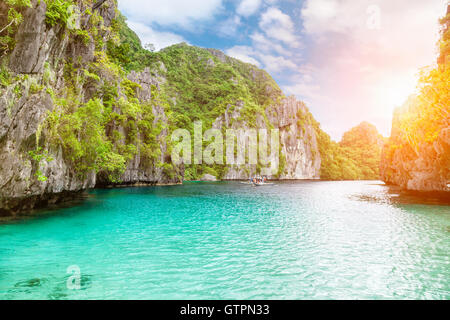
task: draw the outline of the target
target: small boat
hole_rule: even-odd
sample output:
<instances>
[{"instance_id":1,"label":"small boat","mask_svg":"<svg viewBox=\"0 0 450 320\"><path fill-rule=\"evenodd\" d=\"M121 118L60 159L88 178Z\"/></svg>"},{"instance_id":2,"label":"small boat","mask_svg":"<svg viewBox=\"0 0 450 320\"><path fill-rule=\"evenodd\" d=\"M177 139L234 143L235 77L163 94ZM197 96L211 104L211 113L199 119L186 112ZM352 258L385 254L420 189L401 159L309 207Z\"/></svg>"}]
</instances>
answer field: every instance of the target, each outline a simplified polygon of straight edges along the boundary
<instances>
[{"instance_id":1,"label":"small boat","mask_svg":"<svg viewBox=\"0 0 450 320\"><path fill-rule=\"evenodd\" d=\"M252 178L249 184L252 184L254 186L266 186L273 185L273 183L269 183L265 181L267 181L267 177L261 177L260 176Z\"/></svg>"},{"instance_id":2,"label":"small boat","mask_svg":"<svg viewBox=\"0 0 450 320\"><path fill-rule=\"evenodd\" d=\"M274 185L274 183L268 183L260 182L256 182L258 183L253 183L254 186L267 186Z\"/></svg>"}]
</instances>

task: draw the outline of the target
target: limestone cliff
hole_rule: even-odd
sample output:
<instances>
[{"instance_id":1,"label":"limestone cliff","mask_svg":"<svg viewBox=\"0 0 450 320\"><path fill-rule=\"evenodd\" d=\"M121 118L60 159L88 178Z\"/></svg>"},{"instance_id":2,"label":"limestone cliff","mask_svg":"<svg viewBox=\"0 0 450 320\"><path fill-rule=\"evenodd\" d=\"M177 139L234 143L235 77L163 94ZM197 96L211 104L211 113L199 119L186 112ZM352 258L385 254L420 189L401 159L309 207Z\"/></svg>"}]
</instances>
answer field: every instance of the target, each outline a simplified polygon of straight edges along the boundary
<instances>
[{"instance_id":1,"label":"limestone cliff","mask_svg":"<svg viewBox=\"0 0 450 320\"><path fill-rule=\"evenodd\" d=\"M271 77L264 71L229 57L217 50L197 48L181 44L153 53L144 50L134 33L126 26L114 0L106 1L98 7L95 1L61 1L76 7L47 7L48 0L33 0L31 7L16 8L24 20L12 31L6 31L0 37L11 37L15 39L0 51L0 95L0 215L12 215L67 198L70 194L98 186L149 184L169 184L207 176L211 173L219 179L246 179L253 174L261 173L258 167L194 167L174 166L171 162L171 131L177 128L191 128L192 122L201 118L208 125L220 128L280 128L281 170L272 177L283 179L316 179L320 177L321 162L315 127L311 123L302 121L308 111L305 105L292 97L286 98ZM0 17L5 17L10 7L2 2L0 6ZM70 8L69 17L58 13ZM0 19L2 26L8 22Z\"/></svg>"},{"instance_id":2,"label":"limestone cliff","mask_svg":"<svg viewBox=\"0 0 450 320\"><path fill-rule=\"evenodd\" d=\"M440 53L437 65L424 72L419 83L419 93L411 97L404 106L396 110L393 119L391 137L384 147L381 162L381 172L382 178L386 183L400 186L404 189L422 191L450 191L450 88L449 84L450 74L450 48L449 44L450 34L450 3L447 9L447 14L440 21L442 27L441 32Z\"/></svg>"},{"instance_id":3,"label":"limestone cliff","mask_svg":"<svg viewBox=\"0 0 450 320\"><path fill-rule=\"evenodd\" d=\"M256 121L256 127L260 129L267 129L274 128L279 130L280 142L280 158L277 163L274 155L271 155L270 162L279 164L278 173L273 173L267 167L267 173L259 172L256 165L229 166L222 178L226 180L247 179L257 174L264 174L271 178L285 180L320 179L320 169L321 163L315 129L312 124L300 122L301 116L307 113L306 105L292 97L288 97L283 99L274 106L270 106L266 109L264 114L258 114ZM212 127L217 128L248 129L249 125L245 119L241 120L234 119L241 119L241 110L246 106L241 102L231 111L227 110L223 115L217 118Z\"/></svg>"},{"instance_id":4,"label":"limestone cliff","mask_svg":"<svg viewBox=\"0 0 450 320\"><path fill-rule=\"evenodd\" d=\"M82 172L70 158L65 142L56 143L52 139L46 122L51 112L55 115L62 110L63 98L76 100L81 106L102 91L107 83L116 85L120 92L122 79L113 70L109 70L101 63L103 48L96 48L99 42L106 41L110 35L110 26L117 14L117 8L113 1L106 3L91 14L81 14L75 17L82 30L88 30L90 33L72 32L59 23L51 27L46 20L46 2L34 0L32 8L22 9L23 22L19 27L15 36L16 44L11 54L2 59L2 68L7 69L10 83L0 89L1 94L0 107L0 192L0 213L9 215L63 199L71 192L76 192L104 184L111 184L107 179L107 171L94 169L90 166ZM177 177L169 177L163 173L163 168L157 167L153 162L144 160L138 143L133 156L128 158L125 170L116 181L121 184L150 183L175 183L181 180ZM139 85L137 97L142 104L152 99L151 86L165 80L147 71L130 73L127 77ZM107 135L117 131L122 135L124 140L131 132L116 120L105 127ZM156 103L151 106L153 124L167 120L163 109ZM166 146L164 140L167 131L161 131L157 136L161 151L160 158L164 156ZM85 12L91 9L86 1L77 1L79 12ZM67 88L73 84L70 76L75 77L76 97L72 97ZM119 106L115 106L117 115L124 114ZM75 71L70 74L65 71L70 65ZM122 98L127 99L125 93L118 93ZM93 68L93 75L87 70ZM91 33L94 28L97 34Z\"/></svg>"},{"instance_id":5,"label":"limestone cliff","mask_svg":"<svg viewBox=\"0 0 450 320\"><path fill-rule=\"evenodd\" d=\"M412 114L417 117L421 111L416 98L410 98L408 102L402 107L397 109L394 114L391 136L389 140L383 148L381 164L381 175L383 180L388 184L397 185L405 189L419 191L450 191L449 185L450 183L450 118L444 119L442 125L436 138L432 141L421 140L418 144L413 143L407 136L403 119Z\"/></svg>"}]
</instances>

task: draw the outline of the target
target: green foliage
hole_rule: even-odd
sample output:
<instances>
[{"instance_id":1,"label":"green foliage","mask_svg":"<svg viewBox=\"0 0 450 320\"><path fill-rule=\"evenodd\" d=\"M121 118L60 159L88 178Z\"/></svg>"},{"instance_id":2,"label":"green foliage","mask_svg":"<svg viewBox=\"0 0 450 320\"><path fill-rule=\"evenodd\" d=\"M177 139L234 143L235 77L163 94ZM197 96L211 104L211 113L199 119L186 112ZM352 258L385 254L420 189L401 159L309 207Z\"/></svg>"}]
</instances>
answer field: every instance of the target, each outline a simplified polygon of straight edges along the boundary
<instances>
[{"instance_id":1,"label":"green foliage","mask_svg":"<svg viewBox=\"0 0 450 320\"><path fill-rule=\"evenodd\" d=\"M286 156L282 153L280 151L279 160L280 161L277 175L279 176L283 174L284 174L286 166Z\"/></svg>"},{"instance_id":2,"label":"green foliage","mask_svg":"<svg viewBox=\"0 0 450 320\"><path fill-rule=\"evenodd\" d=\"M48 154L48 150L43 150L41 146L40 148L39 146L35 149L37 150L32 150L28 153L30 157L36 164L37 169L36 170L35 175L38 181L43 182L47 181L48 178L43 174L41 166L42 161L50 162L54 159Z\"/></svg>"},{"instance_id":3,"label":"green foliage","mask_svg":"<svg viewBox=\"0 0 450 320\"><path fill-rule=\"evenodd\" d=\"M343 139L339 144L331 140L330 136L321 130L319 124L314 121L314 125L318 142L321 159L321 179L328 180L375 180L379 178L379 165L381 153L382 139L374 126L367 123L363 123L344 134Z\"/></svg>"},{"instance_id":4,"label":"green foliage","mask_svg":"<svg viewBox=\"0 0 450 320\"><path fill-rule=\"evenodd\" d=\"M406 180L411 178L407 167L398 168L394 158L398 155L404 160L412 162L418 158L425 159L430 162L428 166L433 166L436 174L441 176L444 181L450 181L450 152L440 137L450 125L450 67L450 47L449 43L450 37L450 13L441 20L442 28L440 46L440 55L437 66L422 70L418 85L418 94L410 97L402 107L396 113L393 124L393 133L383 151L383 161L387 166L383 178L391 183L395 168L404 175Z\"/></svg>"},{"instance_id":5,"label":"green foliage","mask_svg":"<svg viewBox=\"0 0 450 320\"><path fill-rule=\"evenodd\" d=\"M66 104L62 101L62 106L58 109L49 114L46 121L48 138L52 144L62 144L67 158L72 162L79 173L83 175L91 171L101 172L103 171L107 173L111 181L116 182L125 169L125 158L113 150L113 144L109 140L105 133L105 126L108 116L105 112L105 108L100 100L94 99L79 107L74 112L70 112L71 104Z\"/></svg>"},{"instance_id":6,"label":"green foliage","mask_svg":"<svg viewBox=\"0 0 450 320\"><path fill-rule=\"evenodd\" d=\"M445 64L449 64L450 62L450 13L449 13L439 21L442 27L441 30L441 38L439 42L440 56L438 62L443 65Z\"/></svg>"},{"instance_id":7,"label":"green foliage","mask_svg":"<svg viewBox=\"0 0 450 320\"><path fill-rule=\"evenodd\" d=\"M47 3L46 19L46 23L50 26L54 26L60 24L66 27L72 14L74 14L73 8L74 4L72 0L43 0Z\"/></svg>"},{"instance_id":8,"label":"green foliage","mask_svg":"<svg viewBox=\"0 0 450 320\"><path fill-rule=\"evenodd\" d=\"M110 58L116 63L122 66L127 71L136 70L134 71L139 71L155 62L156 55L149 51L144 49L139 38L134 31L129 28L126 23L126 18L120 14L117 18L113 20L112 27L112 31L116 33L120 39L118 44L112 39L107 42L107 51Z\"/></svg>"},{"instance_id":9,"label":"green foliage","mask_svg":"<svg viewBox=\"0 0 450 320\"><path fill-rule=\"evenodd\" d=\"M5 3L8 9L7 18L2 20L5 20L5 25L0 25L0 58L12 51L15 45L14 38L16 32L18 27L23 19L22 15L20 12L21 9L32 6L31 0L6 0Z\"/></svg>"},{"instance_id":10,"label":"green foliage","mask_svg":"<svg viewBox=\"0 0 450 320\"><path fill-rule=\"evenodd\" d=\"M433 143L438 137L443 127L448 127L450 92L450 68L440 67L431 70L422 72L419 84L419 94L411 99L405 106L408 110L400 115L399 124L401 131L403 140L407 143L418 153L421 142L429 143Z\"/></svg>"},{"instance_id":11,"label":"green foliage","mask_svg":"<svg viewBox=\"0 0 450 320\"><path fill-rule=\"evenodd\" d=\"M9 71L4 62L3 61L0 65L0 86L2 87L6 87L11 83L12 79L12 77Z\"/></svg>"},{"instance_id":12,"label":"green foliage","mask_svg":"<svg viewBox=\"0 0 450 320\"><path fill-rule=\"evenodd\" d=\"M272 78L255 67L233 60L223 62L208 51L203 49L189 46L185 44L181 44L169 47L156 54L167 70L165 74L168 85L164 88L166 96L176 97L176 102L170 107L174 113L173 124L178 127L191 128L193 121L201 120L207 127L228 108L232 108L240 100L245 107L241 110L242 118L249 126L255 126L257 114L264 115L264 108L275 102L265 90L270 87L281 95L281 91L276 85Z\"/></svg>"},{"instance_id":13,"label":"green foliage","mask_svg":"<svg viewBox=\"0 0 450 320\"><path fill-rule=\"evenodd\" d=\"M376 127L366 122L365 122L345 133L341 142L340 141L340 146L346 157L353 161L358 168L360 172L356 179L369 180L375 180L380 177L379 168L382 148L384 140L382 136L377 131Z\"/></svg>"}]
</instances>

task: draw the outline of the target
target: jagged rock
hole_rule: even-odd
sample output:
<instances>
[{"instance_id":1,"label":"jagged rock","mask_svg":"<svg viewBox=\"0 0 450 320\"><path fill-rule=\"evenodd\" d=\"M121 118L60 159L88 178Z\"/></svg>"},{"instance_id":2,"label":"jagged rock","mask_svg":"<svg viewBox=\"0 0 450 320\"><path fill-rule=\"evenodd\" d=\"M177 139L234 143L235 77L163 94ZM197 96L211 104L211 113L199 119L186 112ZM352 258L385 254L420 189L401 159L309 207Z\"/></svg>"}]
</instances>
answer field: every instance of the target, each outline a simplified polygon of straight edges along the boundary
<instances>
[{"instance_id":1,"label":"jagged rock","mask_svg":"<svg viewBox=\"0 0 450 320\"><path fill-rule=\"evenodd\" d=\"M215 64L213 60L212 59L208 59L206 63L207 66L210 67L215 67Z\"/></svg>"},{"instance_id":2,"label":"jagged rock","mask_svg":"<svg viewBox=\"0 0 450 320\"><path fill-rule=\"evenodd\" d=\"M277 177L280 179L320 179L320 172L321 162L315 130L310 124L301 124L298 120L298 115L306 112L306 107L304 103L297 101L293 96L285 99L278 105L271 107L266 110L266 115L273 127L279 129L281 153L285 158L285 166L284 171ZM245 108L243 101L239 101L234 105L228 105L225 113L216 120L213 125L214 129L229 128L237 130L250 128L245 120L240 120L242 110ZM257 173L257 169L256 165L248 165L238 166L229 166L224 177L225 180L244 180L253 176ZM266 123L262 115L258 115L256 121L256 127L260 129L266 129L270 132L268 123ZM276 175L271 168L263 168L262 174L274 178ZM272 164L276 163L273 154L269 159Z\"/></svg>"},{"instance_id":3,"label":"jagged rock","mask_svg":"<svg viewBox=\"0 0 450 320\"><path fill-rule=\"evenodd\" d=\"M422 142L416 151L408 142L402 140L401 124L401 118L404 113L414 111L414 101L410 100L406 105L396 110L394 114L391 138L384 146L382 156L380 170L382 178L387 184L397 185L407 190L422 191L450 191L448 185L450 182L450 128L446 127L441 129L438 139L433 142Z\"/></svg>"},{"instance_id":4,"label":"jagged rock","mask_svg":"<svg viewBox=\"0 0 450 320\"><path fill-rule=\"evenodd\" d=\"M61 146L55 147L46 143L44 147L53 159L49 162L42 160L38 167L27 152L36 148L37 137L40 127L47 115L55 106L50 94L43 90L37 93L31 92L31 84L42 83L45 62L52 64L64 59L75 61L83 66L94 61L94 45L92 40L86 44L76 36L57 35L61 27L48 28L45 23L46 6L44 1L33 0L33 8L26 8L23 13L24 21L19 27L16 36L16 46L9 59L9 65L12 72L21 75L19 82L14 82L2 91L0 102L0 179L0 215L13 215L39 206L64 200L81 191L96 186L98 178L94 171L88 172L83 176L79 175L73 166L65 157ZM162 176L162 169L156 174L151 170L144 171L139 166L139 156L129 163L129 169L124 175L126 183L133 183L170 180ZM140 98L144 101L151 98L151 85L162 81L151 78L148 74L143 73L139 75L142 79L134 79L141 84ZM115 15L116 9L114 5L104 5L99 10L107 28ZM65 85L61 66L51 75L52 87L57 90ZM82 87L81 98L86 102L98 89L98 84L94 83ZM45 182L35 178L38 168L46 178ZM166 119L157 107L154 112L158 114L158 119ZM104 80L110 81L109 73L98 75ZM132 168L137 168L138 172L134 173ZM106 30L102 37L107 36ZM20 89L19 96L16 88Z\"/></svg>"},{"instance_id":5,"label":"jagged rock","mask_svg":"<svg viewBox=\"0 0 450 320\"><path fill-rule=\"evenodd\" d=\"M44 64L48 56L50 43L53 39L55 35L52 29L48 30L45 21L47 7L45 2L34 0L33 2L33 8L26 8L23 13L23 21L19 27L16 37L16 45L12 53L10 60L10 68L13 72L29 74L42 72Z\"/></svg>"}]
</instances>

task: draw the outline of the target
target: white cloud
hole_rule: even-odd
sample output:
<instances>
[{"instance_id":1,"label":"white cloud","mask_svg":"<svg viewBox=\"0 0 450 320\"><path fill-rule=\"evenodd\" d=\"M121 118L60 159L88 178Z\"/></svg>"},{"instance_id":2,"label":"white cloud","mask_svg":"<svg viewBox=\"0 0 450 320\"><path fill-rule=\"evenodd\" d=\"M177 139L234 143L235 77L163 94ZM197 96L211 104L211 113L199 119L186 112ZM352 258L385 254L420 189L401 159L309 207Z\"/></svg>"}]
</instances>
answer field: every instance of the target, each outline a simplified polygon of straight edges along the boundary
<instances>
[{"instance_id":1,"label":"white cloud","mask_svg":"<svg viewBox=\"0 0 450 320\"><path fill-rule=\"evenodd\" d=\"M291 95L295 95L300 98L307 103L311 101L315 101L319 100L324 101L324 95L320 89L320 85L316 82L315 75L318 71L316 67L310 64L305 64L297 67L297 72L291 78L288 85L286 85L282 88L285 93Z\"/></svg>"},{"instance_id":2,"label":"white cloud","mask_svg":"<svg viewBox=\"0 0 450 320\"><path fill-rule=\"evenodd\" d=\"M251 63L259 67L263 68L270 73L278 73L287 69L292 70L296 70L297 66L294 62L284 57L280 56L276 56L269 54L265 53L261 51L248 46L236 46L226 50L225 54L240 60L244 62Z\"/></svg>"},{"instance_id":3,"label":"white cloud","mask_svg":"<svg viewBox=\"0 0 450 320\"><path fill-rule=\"evenodd\" d=\"M300 44L298 37L294 34L295 30L295 26L290 17L274 7L270 7L260 16L259 26L261 30L253 32L250 36L251 41L251 46L235 46L225 51L227 54L240 60L251 63L266 70L270 73L279 74L287 70L291 72L298 70L298 65L294 62L300 58L299 52L292 53L292 47L298 48ZM271 4L278 0L272 0ZM267 0L264 2L267 4Z\"/></svg>"},{"instance_id":4,"label":"white cloud","mask_svg":"<svg viewBox=\"0 0 450 320\"><path fill-rule=\"evenodd\" d=\"M140 39L143 45L150 43L154 45L156 50L158 51L163 48L168 46L182 42L186 42L182 37L176 34L168 32L162 32L156 31L152 28L145 25L141 23L130 21L128 21L128 24L131 29L136 32Z\"/></svg>"},{"instance_id":5,"label":"white cloud","mask_svg":"<svg viewBox=\"0 0 450 320\"><path fill-rule=\"evenodd\" d=\"M267 11L262 14L261 19L259 23L260 28L265 32L268 37L281 41L290 46L297 49L300 45L298 38L295 34L295 26L290 16L284 13L279 9L274 7L270 7Z\"/></svg>"},{"instance_id":6,"label":"white cloud","mask_svg":"<svg viewBox=\"0 0 450 320\"><path fill-rule=\"evenodd\" d=\"M414 74L422 67L436 62L436 42L438 38L438 18L445 14L445 0L358 0L306 0L301 11L305 36L313 41L308 48L310 61L315 66L314 82L320 86L323 93L333 103L325 104L322 97L311 97L315 113L329 132L342 132L356 123L366 120L373 122L385 135L389 132L392 110L399 105L413 92L416 81ZM288 88L293 91L300 90L305 82L300 79L298 87ZM377 28L372 28L374 20Z\"/></svg>"},{"instance_id":7,"label":"white cloud","mask_svg":"<svg viewBox=\"0 0 450 320\"><path fill-rule=\"evenodd\" d=\"M258 58L262 61L264 65L266 70L270 73L278 73L284 70L294 70L298 67L297 66L294 62L281 56L277 56L261 54L258 54Z\"/></svg>"},{"instance_id":8,"label":"white cloud","mask_svg":"<svg viewBox=\"0 0 450 320\"><path fill-rule=\"evenodd\" d=\"M221 23L220 22L219 29L219 33L224 36L229 37L235 36L238 30L242 23L240 17L236 15L237 16L231 17L229 18Z\"/></svg>"},{"instance_id":9,"label":"white cloud","mask_svg":"<svg viewBox=\"0 0 450 320\"><path fill-rule=\"evenodd\" d=\"M225 53L230 56L237 59L247 63L250 63L260 67L261 63L251 56L255 56L255 52L251 47L247 46L235 46L231 48L226 50Z\"/></svg>"},{"instance_id":10,"label":"white cloud","mask_svg":"<svg viewBox=\"0 0 450 320\"><path fill-rule=\"evenodd\" d=\"M336 28L337 24L329 24L325 22L331 23L335 19L341 16L341 13L338 14L338 5L337 1L333 0L316 0L314 1L306 1L301 13L303 17L303 21L304 27L307 33L318 33L327 31L331 31ZM349 22L344 20L341 23ZM348 21L353 21L353 18Z\"/></svg>"},{"instance_id":11,"label":"white cloud","mask_svg":"<svg viewBox=\"0 0 450 320\"><path fill-rule=\"evenodd\" d=\"M157 23L161 26L179 26L188 29L193 29L199 21L211 20L214 16L222 7L222 0L188 0L166 0L162 1L158 0L119 0L119 9L123 12L132 20L148 25L153 23Z\"/></svg>"},{"instance_id":12,"label":"white cloud","mask_svg":"<svg viewBox=\"0 0 450 320\"><path fill-rule=\"evenodd\" d=\"M284 47L280 44L275 42L274 41L267 38L262 34L258 32L257 32L249 36L252 40L255 47L260 50L265 52L269 52L274 51L279 54L282 55L287 56L291 56L292 52Z\"/></svg>"},{"instance_id":13,"label":"white cloud","mask_svg":"<svg viewBox=\"0 0 450 320\"><path fill-rule=\"evenodd\" d=\"M288 95L294 95L302 99L305 103L309 103L319 98L323 95L320 91L320 86L316 84L307 82L298 82L282 87L284 93Z\"/></svg>"},{"instance_id":14,"label":"white cloud","mask_svg":"<svg viewBox=\"0 0 450 320\"><path fill-rule=\"evenodd\" d=\"M237 9L237 13L240 15L247 17L256 13L259 8L261 4L261 0L242 0L238 6Z\"/></svg>"}]
</instances>

